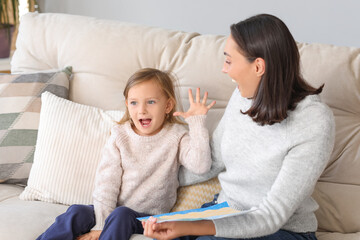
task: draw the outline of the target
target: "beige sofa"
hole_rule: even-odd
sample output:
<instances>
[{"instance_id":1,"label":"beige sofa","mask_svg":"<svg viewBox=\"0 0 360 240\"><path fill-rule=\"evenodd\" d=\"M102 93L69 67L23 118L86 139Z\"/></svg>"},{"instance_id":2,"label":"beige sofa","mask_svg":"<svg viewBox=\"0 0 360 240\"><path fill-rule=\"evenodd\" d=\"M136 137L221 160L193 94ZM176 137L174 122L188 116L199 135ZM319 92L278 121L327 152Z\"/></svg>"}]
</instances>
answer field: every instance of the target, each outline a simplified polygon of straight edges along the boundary
<instances>
[{"instance_id":1,"label":"beige sofa","mask_svg":"<svg viewBox=\"0 0 360 240\"><path fill-rule=\"evenodd\" d=\"M229 98L235 86L227 76L220 71L224 60L223 51L226 36L204 35L138 25L127 23L63 14L28 14L22 18L14 56L11 63L12 73L26 73L61 69L67 66L72 66L73 76L70 82L70 89L69 99L74 102L107 110L124 110L122 91L128 77L139 68L150 67L173 71L178 78L180 95L184 108L187 108L187 89L198 87L209 92L210 100L216 100L217 104L209 114L208 129L212 132L220 119ZM336 122L336 143L331 159L317 185L313 195L320 205L317 215L320 224L317 235L320 240L328 240L332 239L351 240L360 239L360 68L360 49L320 44L299 43L303 75L314 86L326 83L321 99L330 106L334 113ZM25 190L20 185L0 183L0 240L33 240L53 222L55 217L67 209L66 205L41 201L30 201L20 200L19 195ZM219 185L215 179L204 184L181 189L178 206L177 210L197 206L203 201L208 200L214 192L218 191ZM144 238L141 234L133 238Z\"/></svg>"}]
</instances>

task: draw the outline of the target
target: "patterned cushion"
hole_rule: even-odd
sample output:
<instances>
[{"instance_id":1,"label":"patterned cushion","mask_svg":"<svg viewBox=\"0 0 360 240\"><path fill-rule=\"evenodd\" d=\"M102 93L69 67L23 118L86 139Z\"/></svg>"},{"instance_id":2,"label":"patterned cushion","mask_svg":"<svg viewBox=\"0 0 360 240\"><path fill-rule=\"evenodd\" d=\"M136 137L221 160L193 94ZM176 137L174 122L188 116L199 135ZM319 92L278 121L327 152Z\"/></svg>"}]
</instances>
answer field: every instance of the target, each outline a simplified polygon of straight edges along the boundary
<instances>
[{"instance_id":1,"label":"patterned cushion","mask_svg":"<svg viewBox=\"0 0 360 240\"><path fill-rule=\"evenodd\" d=\"M101 158L102 149L106 141L110 134L110 129L123 115L123 111L105 111L98 108L80 104L58 97L48 92L42 93L42 106L41 110L39 130L33 165L30 174L27 186L20 196L21 200L37 200L54 203L59 203L67 205L76 204L92 204L92 195L96 171L97 166Z\"/></svg>"},{"instance_id":2,"label":"patterned cushion","mask_svg":"<svg viewBox=\"0 0 360 240\"><path fill-rule=\"evenodd\" d=\"M69 83L69 79L72 70L70 66L63 70L55 72L43 72L28 74L1 74L0 77L0 182L15 183L26 183L29 173L33 161L38 129L41 104L40 96L42 92L48 91L64 98L68 98Z\"/></svg>"},{"instance_id":3,"label":"patterned cushion","mask_svg":"<svg viewBox=\"0 0 360 240\"><path fill-rule=\"evenodd\" d=\"M216 177L205 182L179 188L178 191L177 201L171 212L187 210L191 209L200 208L202 204L212 201L215 194L220 192L221 188L219 181Z\"/></svg>"}]
</instances>

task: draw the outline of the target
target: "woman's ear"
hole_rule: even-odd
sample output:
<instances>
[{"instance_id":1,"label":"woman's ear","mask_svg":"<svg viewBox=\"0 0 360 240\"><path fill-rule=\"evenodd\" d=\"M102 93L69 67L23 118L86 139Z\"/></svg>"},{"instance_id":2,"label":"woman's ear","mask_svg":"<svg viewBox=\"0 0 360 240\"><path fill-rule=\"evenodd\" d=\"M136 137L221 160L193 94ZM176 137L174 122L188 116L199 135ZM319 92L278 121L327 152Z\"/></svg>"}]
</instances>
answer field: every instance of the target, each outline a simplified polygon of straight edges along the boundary
<instances>
[{"instance_id":1,"label":"woman's ear","mask_svg":"<svg viewBox=\"0 0 360 240\"><path fill-rule=\"evenodd\" d=\"M259 78L260 77L265 73L266 66L265 61L263 58L256 58L255 61L256 70L256 74Z\"/></svg>"},{"instance_id":2,"label":"woman's ear","mask_svg":"<svg viewBox=\"0 0 360 240\"><path fill-rule=\"evenodd\" d=\"M167 103L166 108L165 110L166 114L170 113L174 107L175 103L174 102L171 98L169 98Z\"/></svg>"}]
</instances>

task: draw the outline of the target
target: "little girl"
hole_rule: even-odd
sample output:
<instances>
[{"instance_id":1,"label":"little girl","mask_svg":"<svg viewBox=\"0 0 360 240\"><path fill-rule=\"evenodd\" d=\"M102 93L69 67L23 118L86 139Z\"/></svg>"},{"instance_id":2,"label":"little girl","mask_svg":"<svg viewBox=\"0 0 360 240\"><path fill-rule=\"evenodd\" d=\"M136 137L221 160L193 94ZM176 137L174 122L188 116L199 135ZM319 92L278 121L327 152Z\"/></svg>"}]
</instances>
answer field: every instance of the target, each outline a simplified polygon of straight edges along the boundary
<instances>
[{"instance_id":1,"label":"little girl","mask_svg":"<svg viewBox=\"0 0 360 240\"><path fill-rule=\"evenodd\" d=\"M142 223L135 218L169 212L176 200L178 183L178 170L181 165L195 173L200 174L207 172L211 166L211 158L208 132L205 126L206 113L216 102L206 105L207 91L200 102L200 90L197 88L195 101L193 98L191 90L189 90L190 109L186 112L175 112L176 106L176 100L173 82L170 76L166 73L156 69L148 68L140 70L130 77L124 90L124 95L126 102L126 112L120 123L111 129L111 134L103 150L103 156L97 170L93 195L93 205L73 205L68 208L67 212L57 217L54 224L47 229L37 240L109 239L126 240L136 233L143 234ZM177 117L182 116L189 125L189 132Z\"/></svg>"}]
</instances>

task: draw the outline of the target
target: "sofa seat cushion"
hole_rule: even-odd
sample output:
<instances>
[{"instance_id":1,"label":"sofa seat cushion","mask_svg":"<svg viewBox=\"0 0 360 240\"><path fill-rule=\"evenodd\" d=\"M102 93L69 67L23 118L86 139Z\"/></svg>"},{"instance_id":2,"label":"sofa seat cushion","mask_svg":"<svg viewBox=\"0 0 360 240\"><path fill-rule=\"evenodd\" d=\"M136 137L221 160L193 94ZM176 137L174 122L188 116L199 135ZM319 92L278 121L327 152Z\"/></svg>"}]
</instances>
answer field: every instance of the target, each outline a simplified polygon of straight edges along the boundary
<instances>
[{"instance_id":1,"label":"sofa seat cushion","mask_svg":"<svg viewBox=\"0 0 360 240\"><path fill-rule=\"evenodd\" d=\"M5 200L10 198L18 196L24 189L23 187L12 184L1 184L0 187L0 203Z\"/></svg>"},{"instance_id":2,"label":"sofa seat cushion","mask_svg":"<svg viewBox=\"0 0 360 240\"><path fill-rule=\"evenodd\" d=\"M356 240L360 239L360 232L356 233L349 233L345 234L333 232L334 233L326 232L317 232L316 235L318 239L319 240Z\"/></svg>"},{"instance_id":3,"label":"sofa seat cushion","mask_svg":"<svg viewBox=\"0 0 360 240\"><path fill-rule=\"evenodd\" d=\"M328 182L318 182L315 189L313 196L316 201L321 204L319 208L316 213L318 219L320 219L319 224L318 231L328 231L329 228L333 230L330 232L334 232L349 233L358 232L359 228L360 220L360 208L353 205L358 203L353 199L360 199L360 186L358 185L343 184Z\"/></svg>"},{"instance_id":4,"label":"sofa seat cushion","mask_svg":"<svg viewBox=\"0 0 360 240\"><path fill-rule=\"evenodd\" d=\"M25 189L23 187L12 184L0 184L0 223L1 240L34 240L41 234L54 222L56 217L67 210L68 206L59 204L48 203L39 201L23 201L18 198L19 194ZM131 238L131 240L149 240L151 239L139 234L134 234Z\"/></svg>"},{"instance_id":5,"label":"sofa seat cushion","mask_svg":"<svg viewBox=\"0 0 360 240\"><path fill-rule=\"evenodd\" d=\"M66 211L68 206L37 201L24 201L19 199L17 195L24 189L14 185L0 185L0 197L5 200L0 202L0 223L1 240L27 240L34 239L46 230L54 221L56 217ZM16 196L5 198L5 193L8 196L14 195Z\"/></svg>"}]
</instances>

